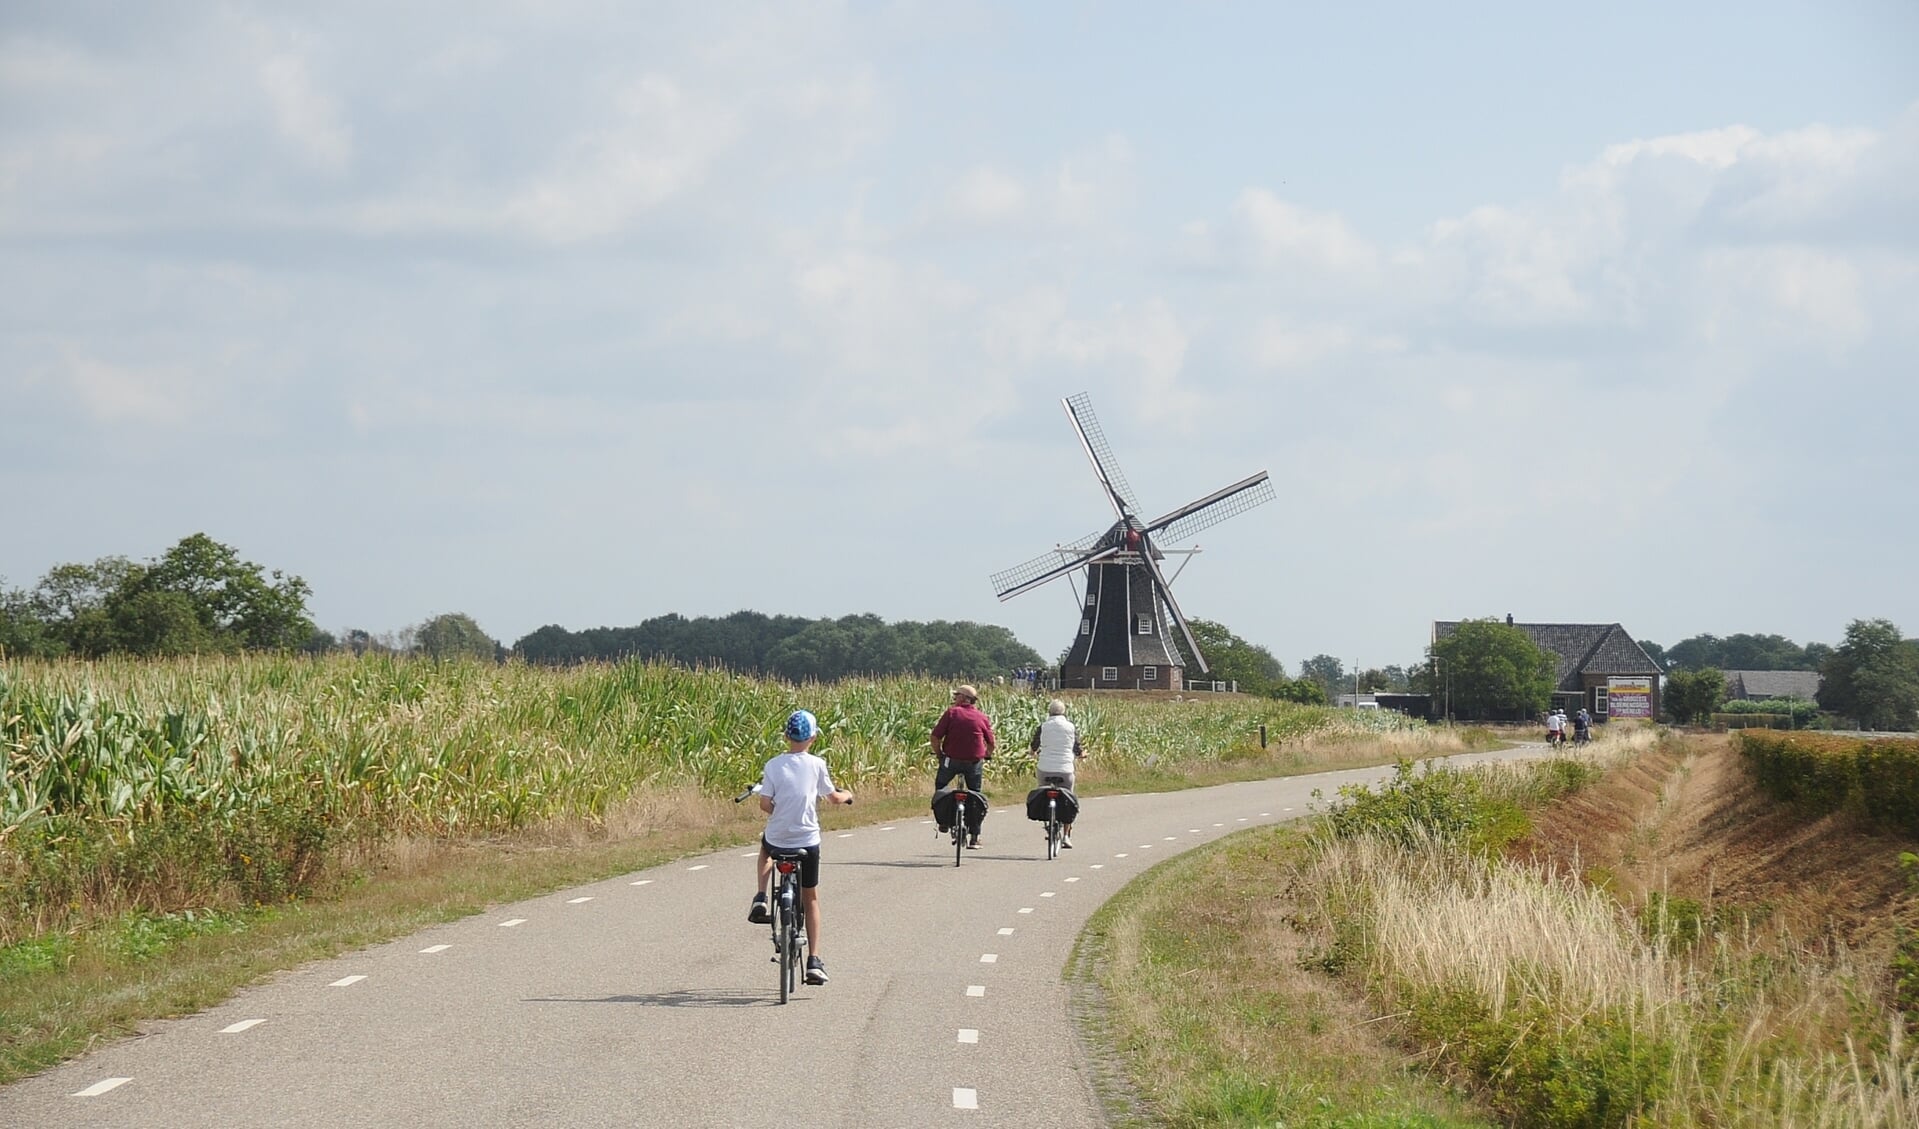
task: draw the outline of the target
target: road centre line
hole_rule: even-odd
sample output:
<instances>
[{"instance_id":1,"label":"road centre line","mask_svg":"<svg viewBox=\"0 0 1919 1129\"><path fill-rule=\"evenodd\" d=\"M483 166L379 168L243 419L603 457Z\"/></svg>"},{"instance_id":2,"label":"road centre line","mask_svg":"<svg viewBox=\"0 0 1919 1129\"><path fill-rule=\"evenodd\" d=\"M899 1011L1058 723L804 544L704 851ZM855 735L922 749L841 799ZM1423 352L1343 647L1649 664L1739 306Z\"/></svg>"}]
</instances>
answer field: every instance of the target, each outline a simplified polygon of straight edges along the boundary
<instances>
[{"instance_id":1,"label":"road centre line","mask_svg":"<svg viewBox=\"0 0 1919 1129\"><path fill-rule=\"evenodd\" d=\"M985 963L989 964L997 962L998 955L993 953L986 953L981 956L980 963Z\"/></svg>"},{"instance_id":2,"label":"road centre line","mask_svg":"<svg viewBox=\"0 0 1919 1129\"><path fill-rule=\"evenodd\" d=\"M986 989L984 985L969 985L966 990L967 997L983 997L986 993Z\"/></svg>"},{"instance_id":3,"label":"road centre line","mask_svg":"<svg viewBox=\"0 0 1919 1129\"><path fill-rule=\"evenodd\" d=\"M998 935L1003 936L1007 936L1011 935L1016 931L1011 927L1003 927L998 930Z\"/></svg>"},{"instance_id":4,"label":"road centre line","mask_svg":"<svg viewBox=\"0 0 1919 1129\"><path fill-rule=\"evenodd\" d=\"M638 887L650 884L655 880L647 879L635 881L629 884L632 886Z\"/></svg>"},{"instance_id":5,"label":"road centre line","mask_svg":"<svg viewBox=\"0 0 1919 1129\"><path fill-rule=\"evenodd\" d=\"M111 1077L102 1080L87 1088L77 1092L71 1095L77 1097L93 1097L102 1095L132 1080L130 1077Z\"/></svg>"},{"instance_id":6,"label":"road centre line","mask_svg":"<svg viewBox=\"0 0 1919 1129\"><path fill-rule=\"evenodd\" d=\"M1225 824L1216 822L1212 826L1216 828L1222 828Z\"/></svg>"},{"instance_id":7,"label":"road centre line","mask_svg":"<svg viewBox=\"0 0 1919 1129\"><path fill-rule=\"evenodd\" d=\"M745 858L754 858L758 857L758 851L753 852L748 852L741 855L738 857Z\"/></svg>"},{"instance_id":8,"label":"road centre line","mask_svg":"<svg viewBox=\"0 0 1919 1129\"><path fill-rule=\"evenodd\" d=\"M347 976L329 984L328 987L346 987L367 979L367 976L363 974L356 974Z\"/></svg>"},{"instance_id":9,"label":"road centre line","mask_svg":"<svg viewBox=\"0 0 1919 1129\"><path fill-rule=\"evenodd\" d=\"M1244 817L1238 817L1237 822L1246 822L1248 818Z\"/></svg>"},{"instance_id":10,"label":"road centre line","mask_svg":"<svg viewBox=\"0 0 1919 1129\"><path fill-rule=\"evenodd\" d=\"M978 1098L976 1089L954 1087L953 1092L953 1106L957 1109L978 1109Z\"/></svg>"},{"instance_id":11,"label":"road centre line","mask_svg":"<svg viewBox=\"0 0 1919 1129\"><path fill-rule=\"evenodd\" d=\"M975 1029L959 1029L957 1042L961 1044L977 1044L979 1041L979 1032Z\"/></svg>"},{"instance_id":12,"label":"road centre line","mask_svg":"<svg viewBox=\"0 0 1919 1129\"><path fill-rule=\"evenodd\" d=\"M1034 912L1034 907L1023 907L1017 910L1017 913L1022 914L1030 914Z\"/></svg>"},{"instance_id":13,"label":"road centre line","mask_svg":"<svg viewBox=\"0 0 1919 1129\"><path fill-rule=\"evenodd\" d=\"M1271 813L1269 812L1263 812L1259 815L1264 818L1270 817Z\"/></svg>"},{"instance_id":14,"label":"road centre line","mask_svg":"<svg viewBox=\"0 0 1919 1129\"><path fill-rule=\"evenodd\" d=\"M421 955L434 954L445 951L451 947L449 944L437 944L418 951Z\"/></svg>"},{"instance_id":15,"label":"road centre line","mask_svg":"<svg viewBox=\"0 0 1919 1129\"><path fill-rule=\"evenodd\" d=\"M1176 836L1166 836L1162 841L1176 841Z\"/></svg>"},{"instance_id":16,"label":"road centre line","mask_svg":"<svg viewBox=\"0 0 1919 1129\"><path fill-rule=\"evenodd\" d=\"M1115 855L1116 858L1123 858L1128 857L1128 854L1123 852Z\"/></svg>"},{"instance_id":17,"label":"road centre line","mask_svg":"<svg viewBox=\"0 0 1919 1129\"><path fill-rule=\"evenodd\" d=\"M1076 882L1080 880L1079 876L1072 876L1064 879L1065 882L1070 883Z\"/></svg>"},{"instance_id":18,"label":"road centre line","mask_svg":"<svg viewBox=\"0 0 1919 1129\"><path fill-rule=\"evenodd\" d=\"M843 833L836 836L838 838L844 839L845 838L853 837L853 833Z\"/></svg>"},{"instance_id":19,"label":"road centre line","mask_svg":"<svg viewBox=\"0 0 1919 1129\"><path fill-rule=\"evenodd\" d=\"M1089 869L1103 869L1104 864L1090 864Z\"/></svg>"},{"instance_id":20,"label":"road centre line","mask_svg":"<svg viewBox=\"0 0 1919 1129\"><path fill-rule=\"evenodd\" d=\"M1038 896L1044 898L1050 898L1055 896L1055 892L1051 891L1043 892Z\"/></svg>"},{"instance_id":21,"label":"road centre line","mask_svg":"<svg viewBox=\"0 0 1919 1129\"><path fill-rule=\"evenodd\" d=\"M237 1022L222 1029L220 1033L227 1034L239 1033L266 1021L260 1018L254 1018Z\"/></svg>"},{"instance_id":22,"label":"road centre line","mask_svg":"<svg viewBox=\"0 0 1919 1129\"><path fill-rule=\"evenodd\" d=\"M698 864L687 868L689 872L700 871L708 868L710 864Z\"/></svg>"},{"instance_id":23,"label":"road centre line","mask_svg":"<svg viewBox=\"0 0 1919 1129\"><path fill-rule=\"evenodd\" d=\"M580 904L594 900L592 896L583 896L571 899L566 903L575 905Z\"/></svg>"},{"instance_id":24,"label":"road centre line","mask_svg":"<svg viewBox=\"0 0 1919 1129\"><path fill-rule=\"evenodd\" d=\"M525 923L527 919L514 918L499 923L499 927L504 928L515 927Z\"/></svg>"}]
</instances>

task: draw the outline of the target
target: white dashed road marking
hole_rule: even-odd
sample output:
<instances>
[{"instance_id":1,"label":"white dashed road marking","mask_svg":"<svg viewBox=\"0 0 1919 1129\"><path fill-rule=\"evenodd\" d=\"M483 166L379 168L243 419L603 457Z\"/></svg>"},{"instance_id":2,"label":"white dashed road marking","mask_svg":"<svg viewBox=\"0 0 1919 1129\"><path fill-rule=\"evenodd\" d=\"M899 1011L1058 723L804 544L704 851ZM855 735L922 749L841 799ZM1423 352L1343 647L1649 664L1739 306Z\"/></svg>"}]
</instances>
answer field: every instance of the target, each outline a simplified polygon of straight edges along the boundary
<instances>
[{"instance_id":1,"label":"white dashed road marking","mask_svg":"<svg viewBox=\"0 0 1919 1129\"><path fill-rule=\"evenodd\" d=\"M222 1029L220 1033L232 1034L242 1032L266 1021L258 1018L240 1021Z\"/></svg>"},{"instance_id":2,"label":"white dashed road marking","mask_svg":"<svg viewBox=\"0 0 1919 1129\"><path fill-rule=\"evenodd\" d=\"M1128 857L1128 853L1119 853L1114 856L1117 858L1123 858Z\"/></svg>"},{"instance_id":3,"label":"white dashed road marking","mask_svg":"<svg viewBox=\"0 0 1919 1129\"><path fill-rule=\"evenodd\" d=\"M646 885L651 883L654 880L648 879L631 882L630 885L637 887Z\"/></svg>"},{"instance_id":4,"label":"white dashed road marking","mask_svg":"<svg viewBox=\"0 0 1919 1129\"><path fill-rule=\"evenodd\" d=\"M590 896L583 896L568 900L568 904L572 904L576 905L591 901L594 898Z\"/></svg>"},{"instance_id":5,"label":"white dashed road marking","mask_svg":"<svg viewBox=\"0 0 1919 1129\"><path fill-rule=\"evenodd\" d=\"M521 919L515 918L499 923L499 927L505 928L514 927L525 923L527 919Z\"/></svg>"},{"instance_id":6,"label":"white dashed road marking","mask_svg":"<svg viewBox=\"0 0 1919 1129\"><path fill-rule=\"evenodd\" d=\"M1176 841L1176 836L1166 836L1163 841Z\"/></svg>"},{"instance_id":7,"label":"white dashed road marking","mask_svg":"<svg viewBox=\"0 0 1919 1129\"><path fill-rule=\"evenodd\" d=\"M690 871L700 871L708 868L709 864L699 864L686 868Z\"/></svg>"},{"instance_id":8,"label":"white dashed road marking","mask_svg":"<svg viewBox=\"0 0 1919 1129\"><path fill-rule=\"evenodd\" d=\"M76 1092L73 1096L80 1097L92 1097L104 1094L132 1080L127 1077L114 1077L105 1079L81 1091ZM956 1090L956 1102L958 1093Z\"/></svg>"},{"instance_id":9,"label":"white dashed road marking","mask_svg":"<svg viewBox=\"0 0 1919 1129\"><path fill-rule=\"evenodd\" d=\"M1214 823L1212 826L1216 828L1220 828L1225 825L1222 823Z\"/></svg>"},{"instance_id":10,"label":"white dashed road marking","mask_svg":"<svg viewBox=\"0 0 1919 1129\"><path fill-rule=\"evenodd\" d=\"M974 1029L959 1029L957 1042L961 1044L977 1044L979 1040L979 1032Z\"/></svg>"},{"instance_id":11,"label":"white dashed road marking","mask_svg":"<svg viewBox=\"0 0 1919 1129\"><path fill-rule=\"evenodd\" d=\"M449 944L438 944L418 951L422 954L434 954L445 951L451 947Z\"/></svg>"},{"instance_id":12,"label":"white dashed road marking","mask_svg":"<svg viewBox=\"0 0 1919 1129\"><path fill-rule=\"evenodd\" d=\"M1102 869L1104 864L1091 864L1089 868L1092 869Z\"/></svg>"},{"instance_id":13,"label":"white dashed road marking","mask_svg":"<svg viewBox=\"0 0 1919 1129\"><path fill-rule=\"evenodd\" d=\"M953 1092L953 1106L957 1109L978 1109L978 1099L976 1090L971 1088L964 1088L954 1087Z\"/></svg>"},{"instance_id":14,"label":"white dashed road marking","mask_svg":"<svg viewBox=\"0 0 1919 1129\"><path fill-rule=\"evenodd\" d=\"M1034 907L1023 907L1017 910L1017 913L1022 914L1030 914L1034 912Z\"/></svg>"},{"instance_id":15,"label":"white dashed road marking","mask_svg":"<svg viewBox=\"0 0 1919 1129\"><path fill-rule=\"evenodd\" d=\"M758 858L758 852L747 852L738 857L745 858Z\"/></svg>"},{"instance_id":16,"label":"white dashed road marking","mask_svg":"<svg viewBox=\"0 0 1919 1129\"><path fill-rule=\"evenodd\" d=\"M998 930L998 935L1003 936L1010 936L1016 931L1011 927L1003 927Z\"/></svg>"},{"instance_id":17,"label":"white dashed road marking","mask_svg":"<svg viewBox=\"0 0 1919 1129\"><path fill-rule=\"evenodd\" d=\"M1051 891L1043 892L1038 896L1044 898L1050 898L1055 896L1055 892Z\"/></svg>"},{"instance_id":18,"label":"white dashed road marking","mask_svg":"<svg viewBox=\"0 0 1919 1129\"><path fill-rule=\"evenodd\" d=\"M984 985L969 985L966 991L966 995L970 997L983 997L987 991Z\"/></svg>"},{"instance_id":19,"label":"white dashed road marking","mask_svg":"<svg viewBox=\"0 0 1919 1129\"><path fill-rule=\"evenodd\" d=\"M991 953L981 955L980 963L996 963L998 958L997 954Z\"/></svg>"},{"instance_id":20,"label":"white dashed road marking","mask_svg":"<svg viewBox=\"0 0 1919 1129\"><path fill-rule=\"evenodd\" d=\"M1077 875L1063 879L1067 883L1072 883L1081 880Z\"/></svg>"},{"instance_id":21,"label":"white dashed road marking","mask_svg":"<svg viewBox=\"0 0 1919 1129\"><path fill-rule=\"evenodd\" d=\"M358 974L345 977L330 984L327 986L334 987L343 987L350 986L367 978L367 976Z\"/></svg>"}]
</instances>

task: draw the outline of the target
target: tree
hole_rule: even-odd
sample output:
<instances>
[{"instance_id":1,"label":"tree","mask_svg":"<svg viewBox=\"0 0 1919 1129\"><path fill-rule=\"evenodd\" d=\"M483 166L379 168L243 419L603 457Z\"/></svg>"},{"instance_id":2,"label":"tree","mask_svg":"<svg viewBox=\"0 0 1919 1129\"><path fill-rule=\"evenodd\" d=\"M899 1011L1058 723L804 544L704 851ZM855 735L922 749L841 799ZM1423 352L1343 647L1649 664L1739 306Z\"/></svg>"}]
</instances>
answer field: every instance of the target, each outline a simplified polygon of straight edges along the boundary
<instances>
[{"instance_id":1,"label":"tree","mask_svg":"<svg viewBox=\"0 0 1919 1129\"><path fill-rule=\"evenodd\" d=\"M468 657L490 661L495 658L498 644L482 630L475 620L463 613L448 613L433 617L420 626L416 635L416 645L421 652L437 661L461 657Z\"/></svg>"},{"instance_id":2,"label":"tree","mask_svg":"<svg viewBox=\"0 0 1919 1129\"><path fill-rule=\"evenodd\" d=\"M58 654L61 648L59 642L54 638L29 593L21 590L8 589L0 582L0 657L50 657Z\"/></svg>"},{"instance_id":3,"label":"tree","mask_svg":"<svg viewBox=\"0 0 1919 1129\"><path fill-rule=\"evenodd\" d=\"M1649 647L1647 653L1667 669L1703 670L1709 667L1723 670L1816 670L1819 666L1820 651L1830 651L1824 644L1811 644L1803 648L1791 640L1776 634L1737 633L1724 638L1704 634L1685 639L1668 650L1655 654Z\"/></svg>"},{"instance_id":4,"label":"tree","mask_svg":"<svg viewBox=\"0 0 1919 1129\"><path fill-rule=\"evenodd\" d=\"M1188 624L1210 669L1210 677L1223 681L1236 682L1242 692L1260 695L1272 695L1279 686L1287 681L1284 666L1266 647L1248 642L1218 622L1193 618ZM1173 641L1190 677L1200 677L1199 669L1182 636L1174 634Z\"/></svg>"},{"instance_id":5,"label":"tree","mask_svg":"<svg viewBox=\"0 0 1919 1129\"><path fill-rule=\"evenodd\" d=\"M1864 728L1882 730L1911 730L1919 719L1919 648L1902 638L1899 628L1888 619L1854 620L1846 629L1844 640L1824 663L1818 701L1821 707L1855 719Z\"/></svg>"},{"instance_id":6,"label":"tree","mask_svg":"<svg viewBox=\"0 0 1919 1129\"><path fill-rule=\"evenodd\" d=\"M1665 649L1659 644L1646 640L1635 640L1646 654L1662 671L1668 669L1669 665Z\"/></svg>"},{"instance_id":7,"label":"tree","mask_svg":"<svg viewBox=\"0 0 1919 1129\"><path fill-rule=\"evenodd\" d=\"M1695 671L1676 670L1667 676L1662 695L1665 710L1677 721L1682 724L1705 720L1725 702L1726 688L1724 674L1717 669L1709 667Z\"/></svg>"},{"instance_id":8,"label":"tree","mask_svg":"<svg viewBox=\"0 0 1919 1129\"><path fill-rule=\"evenodd\" d=\"M306 642L315 628L305 610L311 590L303 579L274 570L269 581L260 565L240 559L235 550L199 532L183 539L120 591L129 598L142 592L174 592L183 595L215 644L236 649L294 649Z\"/></svg>"},{"instance_id":9,"label":"tree","mask_svg":"<svg viewBox=\"0 0 1919 1129\"><path fill-rule=\"evenodd\" d=\"M1461 621L1452 633L1429 647L1429 658L1437 664L1437 684L1448 688L1453 713L1469 718L1528 717L1541 713L1549 703L1555 682L1555 659L1536 645L1524 631L1493 618Z\"/></svg>"},{"instance_id":10,"label":"tree","mask_svg":"<svg viewBox=\"0 0 1919 1129\"><path fill-rule=\"evenodd\" d=\"M1302 662L1299 676L1300 680L1312 682L1318 685L1329 701L1339 693L1347 691L1348 677L1340 659L1320 653Z\"/></svg>"}]
</instances>

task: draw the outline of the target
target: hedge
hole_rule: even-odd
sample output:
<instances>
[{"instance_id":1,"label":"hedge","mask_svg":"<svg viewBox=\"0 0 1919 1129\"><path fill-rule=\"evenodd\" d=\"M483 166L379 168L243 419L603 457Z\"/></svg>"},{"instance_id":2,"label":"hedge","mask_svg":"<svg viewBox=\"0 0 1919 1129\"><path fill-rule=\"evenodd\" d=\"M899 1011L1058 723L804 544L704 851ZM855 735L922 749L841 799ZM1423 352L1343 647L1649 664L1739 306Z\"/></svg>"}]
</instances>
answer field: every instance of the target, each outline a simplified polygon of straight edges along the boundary
<instances>
[{"instance_id":1,"label":"hedge","mask_svg":"<svg viewBox=\"0 0 1919 1129\"><path fill-rule=\"evenodd\" d=\"M1734 735L1734 743L1761 789L1773 798L1815 814L1849 809L1888 829L1919 836L1919 738L1864 738L1800 732L1785 733L1767 730L1744 730Z\"/></svg>"}]
</instances>

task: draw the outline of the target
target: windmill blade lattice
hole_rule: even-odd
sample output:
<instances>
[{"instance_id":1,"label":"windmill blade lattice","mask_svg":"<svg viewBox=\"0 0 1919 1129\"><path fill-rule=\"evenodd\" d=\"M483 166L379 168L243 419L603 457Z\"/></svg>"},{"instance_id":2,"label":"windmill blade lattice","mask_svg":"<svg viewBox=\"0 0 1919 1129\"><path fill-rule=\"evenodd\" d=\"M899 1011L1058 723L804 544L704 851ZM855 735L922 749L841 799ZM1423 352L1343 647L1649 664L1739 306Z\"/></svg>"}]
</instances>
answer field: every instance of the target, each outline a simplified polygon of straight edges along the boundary
<instances>
[{"instance_id":1,"label":"windmill blade lattice","mask_svg":"<svg viewBox=\"0 0 1919 1129\"><path fill-rule=\"evenodd\" d=\"M1070 562L1076 567L1106 535L1104 530L1089 535L1018 565L992 574L989 579L996 594L1003 600L1018 589L1047 574L1060 570Z\"/></svg>"},{"instance_id":2,"label":"windmill blade lattice","mask_svg":"<svg viewBox=\"0 0 1919 1129\"><path fill-rule=\"evenodd\" d=\"M1161 517L1147 527L1160 541L1169 543L1186 541L1199 532L1265 503L1275 499L1275 492L1265 471Z\"/></svg>"},{"instance_id":3,"label":"windmill blade lattice","mask_svg":"<svg viewBox=\"0 0 1919 1129\"><path fill-rule=\"evenodd\" d=\"M1119 467L1108 442L1091 406L1089 393L1081 393L1065 399L1068 411L1080 432L1096 470L1117 495L1124 513L1135 514L1139 508L1136 496Z\"/></svg>"}]
</instances>

